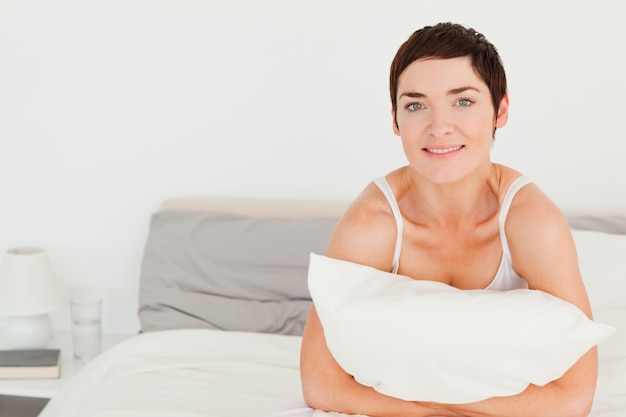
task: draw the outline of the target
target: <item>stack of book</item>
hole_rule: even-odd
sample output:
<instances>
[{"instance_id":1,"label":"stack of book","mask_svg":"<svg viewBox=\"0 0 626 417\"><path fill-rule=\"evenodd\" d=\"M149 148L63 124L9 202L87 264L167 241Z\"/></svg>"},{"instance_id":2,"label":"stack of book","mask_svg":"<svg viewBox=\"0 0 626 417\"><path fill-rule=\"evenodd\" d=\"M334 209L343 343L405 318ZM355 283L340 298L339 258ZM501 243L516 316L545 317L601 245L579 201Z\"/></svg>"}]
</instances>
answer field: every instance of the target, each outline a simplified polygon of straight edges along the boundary
<instances>
[{"instance_id":1,"label":"stack of book","mask_svg":"<svg viewBox=\"0 0 626 417\"><path fill-rule=\"evenodd\" d=\"M61 360L60 349L18 349L14 350L0 350L0 379L51 379L60 377L60 362Z\"/></svg>"}]
</instances>

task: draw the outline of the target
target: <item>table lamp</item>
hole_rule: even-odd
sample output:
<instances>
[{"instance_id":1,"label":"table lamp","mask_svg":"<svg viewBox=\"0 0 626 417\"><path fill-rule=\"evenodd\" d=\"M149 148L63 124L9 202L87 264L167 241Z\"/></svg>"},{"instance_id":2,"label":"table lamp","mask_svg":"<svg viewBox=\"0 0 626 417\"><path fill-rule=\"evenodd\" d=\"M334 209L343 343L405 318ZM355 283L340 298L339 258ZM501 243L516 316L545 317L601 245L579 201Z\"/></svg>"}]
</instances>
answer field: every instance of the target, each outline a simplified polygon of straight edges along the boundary
<instances>
[{"instance_id":1,"label":"table lamp","mask_svg":"<svg viewBox=\"0 0 626 417\"><path fill-rule=\"evenodd\" d=\"M52 322L48 313L66 304L68 300L68 296L65 290L56 277L46 253L40 248L23 247L19 248L9 249L5 254L0 265L0 315L6 316L3 332L6 344L15 349L29 349L44 348L49 343L53 336Z\"/></svg>"}]
</instances>

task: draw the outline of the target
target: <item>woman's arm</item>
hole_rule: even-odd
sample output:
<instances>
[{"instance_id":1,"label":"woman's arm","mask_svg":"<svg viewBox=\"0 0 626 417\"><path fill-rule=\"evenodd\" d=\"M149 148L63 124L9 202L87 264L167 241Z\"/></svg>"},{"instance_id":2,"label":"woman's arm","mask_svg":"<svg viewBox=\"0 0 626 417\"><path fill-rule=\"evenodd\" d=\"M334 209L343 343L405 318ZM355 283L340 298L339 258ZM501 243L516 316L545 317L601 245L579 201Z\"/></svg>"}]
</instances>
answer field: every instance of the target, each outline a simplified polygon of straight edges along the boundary
<instances>
[{"instance_id":1,"label":"woman's arm","mask_svg":"<svg viewBox=\"0 0 626 417\"><path fill-rule=\"evenodd\" d=\"M594 369L598 367L595 347L585 355L561 378L541 387L531 385L523 392L517 395L509 397L495 397L480 402L460 405L446 405L431 403L422 403L426 405L444 407L449 410L454 410L468 417L571 417L587 417L590 412L594 388L587 382L594 379L595 386Z\"/></svg>"},{"instance_id":2,"label":"woman's arm","mask_svg":"<svg viewBox=\"0 0 626 417\"><path fill-rule=\"evenodd\" d=\"M528 281L530 288L544 291L575 305L591 319L591 309L579 269L576 251L570 229L565 216L533 185L529 185L519 192L511 208L505 229L511 252L514 269ZM597 351L594 347L579 359L561 378L541 387L532 385L519 395L508 397L494 398L477 403L445 407L472 417L497 416L518 417L579 417L588 416L593 400L597 378Z\"/></svg>"},{"instance_id":3,"label":"woman's arm","mask_svg":"<svg viewBox=\"0 0 626 417\"><path fill-rule=\"evenodd\" d=\"M463 417L463 415L437 406L429 406L402 400L383 395L371 388L360 384L340 367L328 349L322 326L313 305L303 333L301 353L301 375L304 399L313 408L322 410L381 417L389 416L416 417L438 416L447 417ZM395 222L382 195L375 186L369 186L351 206L339 222L331 238L327 252L327 256L369 265L382 270L390 269L395 240Z\"/></svg>"}]
</instances>

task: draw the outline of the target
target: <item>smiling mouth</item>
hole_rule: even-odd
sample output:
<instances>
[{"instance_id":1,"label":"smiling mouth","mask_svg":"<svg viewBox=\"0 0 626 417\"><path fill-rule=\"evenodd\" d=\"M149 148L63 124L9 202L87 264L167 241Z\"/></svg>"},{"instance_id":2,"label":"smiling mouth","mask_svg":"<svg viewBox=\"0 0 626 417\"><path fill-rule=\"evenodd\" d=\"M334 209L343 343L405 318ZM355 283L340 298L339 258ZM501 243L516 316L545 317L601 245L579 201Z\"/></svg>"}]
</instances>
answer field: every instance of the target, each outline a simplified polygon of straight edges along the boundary
<instances>
[{"instance_id":1,"label":"smiling mouth","mask_svg":"<svg viewBox=\"0 0 626 417\"><path fill-rule=\"evenodd\" d=\"M455 146L446 148L422 148L426 151L431 153L440 154L445 154L460 150L465 146L463 145L459 145Z\"/></svg>"}]
</instances>

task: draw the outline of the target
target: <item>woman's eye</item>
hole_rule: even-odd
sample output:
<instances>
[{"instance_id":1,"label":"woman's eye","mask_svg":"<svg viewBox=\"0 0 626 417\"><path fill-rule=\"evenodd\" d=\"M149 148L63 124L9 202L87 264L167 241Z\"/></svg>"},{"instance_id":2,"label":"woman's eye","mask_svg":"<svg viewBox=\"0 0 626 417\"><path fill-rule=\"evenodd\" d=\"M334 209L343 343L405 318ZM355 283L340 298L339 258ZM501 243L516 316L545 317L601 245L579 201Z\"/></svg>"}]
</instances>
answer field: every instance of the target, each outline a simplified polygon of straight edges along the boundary
<instances>
[{"instance_id":1,"label":"woman's eye","mask_svg":"<svg viewBox=\"0 0 626 417\"><path fill-rule=\"evenodd\" d=\"M464 107L469 106L473 103L472 100L468 99L466 99L462 98L457 101L458 105Z\"/></svg>"},{"instance_id":2,"label":"woman's eye","mask_svg":"<svg viewBox=\"0 0 626 417\"><path fill-rule=\"evenodd\" d=\"M422 103L411 103L406 106L407 109L411 111L415 111L423 109L424 107Z\"/></svg>"}]
</instances>

